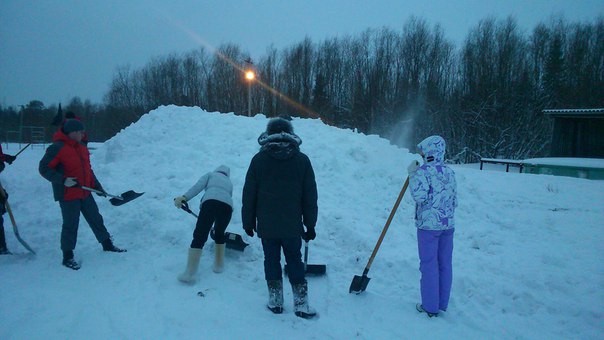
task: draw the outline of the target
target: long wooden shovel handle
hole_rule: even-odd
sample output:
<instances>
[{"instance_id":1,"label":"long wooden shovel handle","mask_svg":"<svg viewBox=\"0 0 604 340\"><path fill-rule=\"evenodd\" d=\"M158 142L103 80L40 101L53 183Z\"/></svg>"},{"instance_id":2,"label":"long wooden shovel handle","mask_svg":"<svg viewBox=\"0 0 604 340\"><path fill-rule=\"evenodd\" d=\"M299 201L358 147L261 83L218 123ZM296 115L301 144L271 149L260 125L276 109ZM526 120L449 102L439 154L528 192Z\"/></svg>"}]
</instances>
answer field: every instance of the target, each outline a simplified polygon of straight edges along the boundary
<instances>
[{"instance_id":1,"label":"long wooden shovel handle","mask_svg":"<svg viewBox=\"0 0 604 340\"><path fill-rule=\"evenodd\" d=\"M7 200L5 203L5 207L9 215L12 225L15 226L16 224L16 222L13 214L9 204Z\"/></svg>"},{"instance_id":2,"label":"long wooden shovel handle","mask_svg":"<svg viewBox=\"0 0 604 340\"><path fill-rule=\"evenodd\" d=\"M8 212L13 228L14 233L18 241L29 251L33 254L35 255L36 254L34 250L22 239L19 233L16 222L9 203L7 198L4 192L4 187L3 189L1 182L0 184L0 195L5 201L4 206L5 204L6 211Z\"/></svg>"},{"instance_id":3,"label":"long wooden shovel handle","mask_svg":"<svg viewBox=\"0 0 604 340\"><path fill-rule=\"evenodd\" d=\"M381 244L385 235L394 216L407 189L409 184L409 177L407 177L402 189L394 205L385 225L383 229L376 245L364 271L362 275L366 276Z\"/></svg>"},{"instance_id":4,"label":"long wooden shovel handle","mask_svg":"<svg viewBox=\"0 0 604 340\"><path fill-rule=\"evenodd\" d=\"M5 201L4 206L5 204L6 211L8 212L11 222L13 226L16 226L16 222L8 201L7 197L5 196L4 189L0 182L0 195Z\"/></svg>"},{"instance_id":5,"label":"long wooden shovel handle","mask_svg":"<svg viewBox=\"0 0 604 340\"><path fill-rule=\"evenodd\" d=\"M7 198L5 195L4 189L0 182L0 195L5 202L4 204L7 212L8 212L11 222L13 226L16 226L16 222L9 203Z\"/></svg>"}]
</instances>

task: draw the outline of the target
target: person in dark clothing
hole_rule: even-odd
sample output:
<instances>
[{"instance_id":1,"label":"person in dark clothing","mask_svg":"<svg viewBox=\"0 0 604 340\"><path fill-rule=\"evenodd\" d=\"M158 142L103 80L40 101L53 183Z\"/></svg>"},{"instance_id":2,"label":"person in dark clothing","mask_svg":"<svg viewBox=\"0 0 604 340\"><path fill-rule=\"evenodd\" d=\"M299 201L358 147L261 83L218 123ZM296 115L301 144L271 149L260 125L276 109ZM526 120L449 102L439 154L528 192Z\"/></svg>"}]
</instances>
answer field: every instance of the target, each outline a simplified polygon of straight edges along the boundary
<instances>
[{"instance_id":1,"label":"person in dark clothing","mask_svg":"<svg viewBox=\"0 0 604 340\"><path fill-rule=\"evenodd\" d=\"M60 105L57 113L53 119L51 125L56 126L58 126L58 130L61 130L68 119L75 119L81 122L81 118L78 116L76 116L74 112L70 111L66 112L65 114L65 118L63 118L62 110ZM87 146L89 142L86 132L83 132L81 143L82 143Z\"/></svg>"},{"instance_id":2,"label":"person in dark clothing","mask_svg":"<svg viewBox=\"0 0 604 340\"><path fill-rule=\"evenodd\" d=\"M0 255L7 255L11 254L7 247L6 243L4 227L4 221L3 216L6 212L5 204L8 197L8 193L3 189L0 190L4 190L4 195L0 195ZM0 174L5 168L5 162L10 165L16 158L16 156L9 155L3 153L1 143L0 145Z\"/></svg>"},{"instance_id":3,"label":"person in dark clothing","mask_svg":"<svg viewBox=\"0 0 604 340\"><path fill-rule=\"evenodd\" d=\"M63 219L61 238L61 248L63 252L63 265L71 269L77 270L81 267L74 259L74 251L76 244L80 213L84 216L97 239L102 245L104 251L115 252L123 252L127 250L118 248L113 243L111 237L105 226L97 205L90 191L84 190L79 186L86 186L100 191L105 192L95 175L91 167L89 150L81 141L83 134L84 126L80 121L73 119L67 119L60 130L53 135L53 143L47 150L39 164L39 171L41 175L52 183L54 199L59 202Z\"/></svg>"},{"instance_id":4,"label":"person in dark clothing","mask_svg":"<svg viewBox=\"0 0 604 340\"><path fill-rule=\"evenodd\" d=\"M4 190L3 191L0 195L0 255L8 255L12 254L8 249L6 243L4 227L4 221L3 216L6 212L6 206L5 208L6 201L8 197L8 193L2 188L0 188L0 190Z\"/></svg>"},{"instance_id":5,"label":"person in dark clothing","mask_svg":"<svg viewBox=\"0 0 604 340\"><path fill-rule=\"evenodd\" d=\"M10 165L16 160L16 156L13 156L8 154L4 154L2 148L1 143L0 145L0 172L2 172L4 170L5 166L4 164L5 162L9 164Z\"/></svg>"},{"instance_id":6,"label":"person in dark clothing","mask_svg":"<svg viewBox=\"0 0 604 340\"><path fill-rule=\"evenodd\" d=\"M291 122L282 118L273 118L268 122L266 131L257 139L262 148L252 159L246 175L242 199L242 222L245 232L252 238L255 231L261 239L264 253L264 268L269 294L268 308L274 313L283 313L283 288L281 260L281 250L282 248L288 268L288 277L293 290L295 315L305 318L315 317L316 313L308 304L308 289L304 267L301 257L301 239L309 241L314 239L318 212L317 201L317 190L314 171L309 158L298 149L302 141L294 132Z\"/></svg>"}]
</instances>

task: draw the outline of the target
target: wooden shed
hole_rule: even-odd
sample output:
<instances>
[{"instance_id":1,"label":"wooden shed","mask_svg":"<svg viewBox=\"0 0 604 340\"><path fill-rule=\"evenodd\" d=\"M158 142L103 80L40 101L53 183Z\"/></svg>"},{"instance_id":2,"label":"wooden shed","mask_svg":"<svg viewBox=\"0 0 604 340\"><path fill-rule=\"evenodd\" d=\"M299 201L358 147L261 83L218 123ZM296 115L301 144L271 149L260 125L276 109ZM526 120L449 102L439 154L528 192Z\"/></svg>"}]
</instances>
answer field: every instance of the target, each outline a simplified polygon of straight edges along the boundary
<instances>
[{"instance_id":1,"label":"wooden shed","mask_svg":"<svg viewBox=\"0 0 604 340\"><path fill-rule=\"evenodd\" d=\"M541 111L554 119L554 123L550 155L550 157L571 157L594 158L604 158L604 108L596 108L594 109L548 109Z\"/></svg>"}]
</instances>

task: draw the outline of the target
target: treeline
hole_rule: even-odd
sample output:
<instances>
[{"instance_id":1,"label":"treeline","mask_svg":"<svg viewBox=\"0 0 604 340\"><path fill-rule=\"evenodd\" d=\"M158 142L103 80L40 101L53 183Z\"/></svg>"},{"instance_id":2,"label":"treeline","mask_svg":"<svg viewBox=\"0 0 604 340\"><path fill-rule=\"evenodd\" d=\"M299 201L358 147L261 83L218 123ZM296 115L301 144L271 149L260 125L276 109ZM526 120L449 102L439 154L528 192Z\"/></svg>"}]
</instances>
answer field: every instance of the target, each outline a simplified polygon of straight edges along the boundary
<instances>
[{"instance_id":1,"label":"treeline","mask_svg":"<svg viewBox=\"0 0 604 340\"><path fill-rule=\"evenodd\" d=\"M399 32L390 29L368 30L357 36L337 37L314 43L308 38L281 51L271 47L254 65L258 80L251 85L251 111L271 116L286 114L294 116L320 118L328 124L383 136L400 145L411 146L427 135L440 134L448 141L448 160L455 162L470 162L482 157L524 158L548 155L552 121L540 112L545 108L581 108L604 107L604 20L601 16L593 22L569 23L561 18L537 25L529 34L521 31L514 19L484 19L471 29L460 47L448 40L440 25L430 26L425 20L411 17ZM179 56L175 55L155 59L140 69L121 68L117 70L98 117L108 115L130 122L160 105L198 106L208 111L231 112L246 115L248 107L248 85L242 74L249 55L236 45L226 44L213 51L201 49Z\"/></svg>"},{"instance_id":2,"label":"treeline","mask_svg":"<svg viewBox=\"0 0 604 340\"><path fill-rule=\"evenodd\" d=\"M26 105L16 108L11 106L7 107L0 106L0 141L9 142L29 142L36 139L32 134L35 129L44 128L44 140L49 143L58 127L51 124L59 109L59 105L53 104L47 106L39 100L32 100ZM95 142L101 142L110 138L131 123L137 120L133 115L113 110L104 105L92 104L89 100L83 101L78 97L73 97L69 103L61 107L62 115L70 111L75 113L84 122L89 140Z\"/></svg>"}]
</instances>

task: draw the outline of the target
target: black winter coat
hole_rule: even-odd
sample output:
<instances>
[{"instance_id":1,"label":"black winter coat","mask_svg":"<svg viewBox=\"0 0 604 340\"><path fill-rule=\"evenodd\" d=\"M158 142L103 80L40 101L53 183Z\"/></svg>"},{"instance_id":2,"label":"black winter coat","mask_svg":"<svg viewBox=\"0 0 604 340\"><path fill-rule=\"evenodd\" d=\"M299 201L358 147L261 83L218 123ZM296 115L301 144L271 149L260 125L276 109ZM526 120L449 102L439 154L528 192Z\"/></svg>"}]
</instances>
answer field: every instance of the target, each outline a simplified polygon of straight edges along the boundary
<instances>
[{"instance_id":1,"label":"black winter coat","mask_svg":"<svg viewBox=\"0 0 604 340\"><path fill-rule=\"evenodd\" d=\"M300 236L304 233L303 223L306 227L315 228L318 213L317 200L318 196L314 172L309 158L299 150L298 143L288 140L279 140L264 145L261 150L253 157L246 175L242 198L242 221L244 229L255 229L260 238L283 238Z\"/></svg>"}]
</instances>

